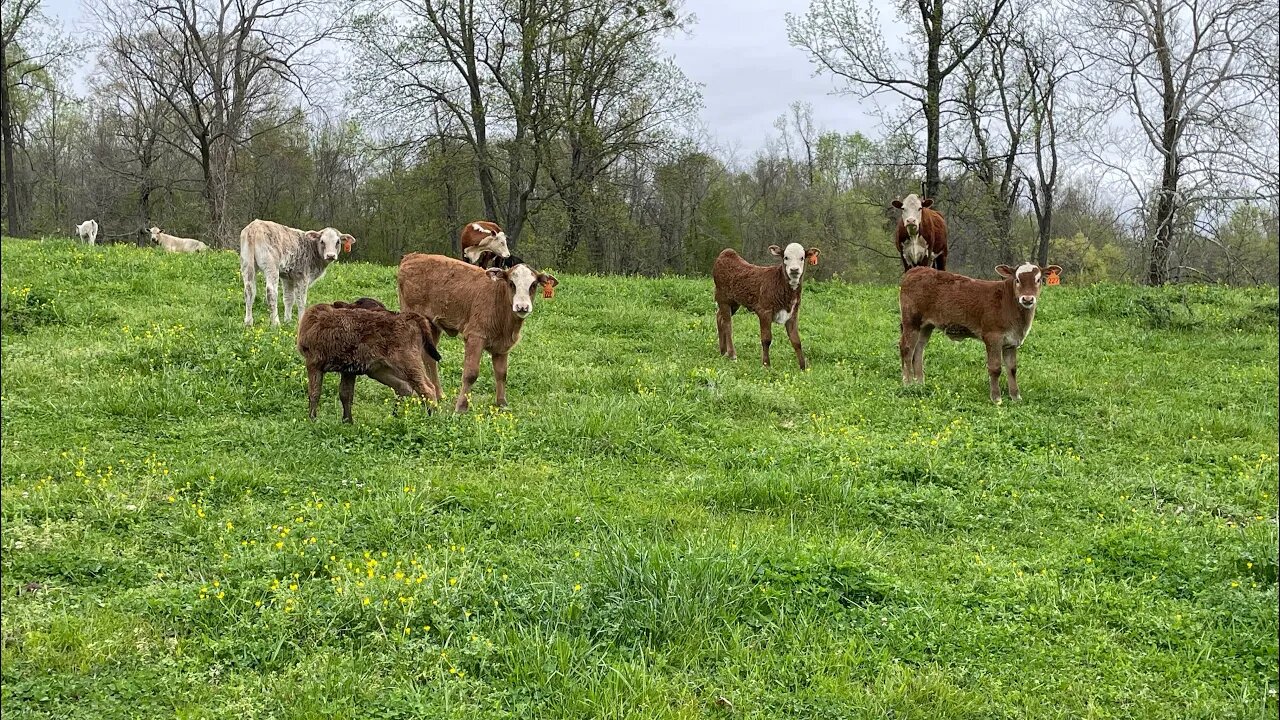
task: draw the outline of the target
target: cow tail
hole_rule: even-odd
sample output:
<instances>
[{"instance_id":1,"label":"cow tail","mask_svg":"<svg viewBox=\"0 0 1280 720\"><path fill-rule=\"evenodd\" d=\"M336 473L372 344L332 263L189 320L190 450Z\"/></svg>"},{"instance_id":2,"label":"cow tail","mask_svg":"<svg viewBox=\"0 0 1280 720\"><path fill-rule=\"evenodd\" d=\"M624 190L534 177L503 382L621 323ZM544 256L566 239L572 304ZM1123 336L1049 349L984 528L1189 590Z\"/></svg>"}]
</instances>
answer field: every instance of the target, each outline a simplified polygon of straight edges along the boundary
<instances>
[{"instance_id":1,"label":"cow tail","mask_svg":"<svg viewBox=\"0 0 1280 720\"><path fill-rule=\"evenodd\" d=\"M435 344L432 339L433 334L428 321L423 317L416 313L409 312L405 314L416 322L422 334L423 348L427 355L438 362L442 359Z\"/></svg>"}]
</instances>

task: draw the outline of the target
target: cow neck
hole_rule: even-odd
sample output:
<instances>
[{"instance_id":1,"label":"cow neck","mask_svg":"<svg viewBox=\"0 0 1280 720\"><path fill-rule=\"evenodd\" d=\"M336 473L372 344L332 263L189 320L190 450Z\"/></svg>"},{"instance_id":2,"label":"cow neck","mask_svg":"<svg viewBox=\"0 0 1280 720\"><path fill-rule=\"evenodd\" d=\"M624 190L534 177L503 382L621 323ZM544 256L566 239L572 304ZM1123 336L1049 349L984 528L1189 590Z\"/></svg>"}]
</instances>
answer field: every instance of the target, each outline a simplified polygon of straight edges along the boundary
<instances>
[{"instance_id":1,"label":"cow neck","mask_svg":"<svg viewBox=\"0 0 1280 720\"><path fill-rule=\"evenodd\" d=\"M1036 307L1024 308L1017 300L1016 277L1012 279L1005 279L1001 281L1003 286L1002 299L1007 315L1011 310L1011 316L1017 319L1023 328L1029 328L1034 318Z\"/></svg>"},{"instance_id":2,"label":"cow neck","mask_svg":"<svg viewBox=\"0 0 1280 720\"><path fill-rule=\"evenodd\" d=\"M524 319L517 317L512 310L514 291L505 279L489 280L494 286L492 294L493 304L492 309L495 329L502 333L512 333L517 332L521 329Z\"/></svg>"},{"instance_id":3,"label":"cow neck","mask_svg":"<svg viewBox=\"0 0 1280 720\"><path fill-rule=\"evenodd\" d=\"M803 284L803 273L800 281L794 289L791 286L785 268L785 264L779 264L776 268L776 272L781 279L781 294L779 306L787 308L790 314L794 314L799 303L801 291Z\"/></svg>"}]
</instances>

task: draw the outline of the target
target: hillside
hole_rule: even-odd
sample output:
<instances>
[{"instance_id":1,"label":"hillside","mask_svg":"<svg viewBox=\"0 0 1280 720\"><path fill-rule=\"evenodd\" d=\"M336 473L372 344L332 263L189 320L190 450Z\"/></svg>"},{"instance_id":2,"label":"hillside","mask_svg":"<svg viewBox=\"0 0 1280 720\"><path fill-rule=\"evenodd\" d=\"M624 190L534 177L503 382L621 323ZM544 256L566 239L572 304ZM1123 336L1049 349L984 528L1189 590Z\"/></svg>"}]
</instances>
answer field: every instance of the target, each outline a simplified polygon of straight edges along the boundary
<instances>
[{"instance_id":1,"label":"hillside","mask_svg":"<svg viewBox=\"0 0 1280 720\"><path fill-rule=\"evenodd\" d=\"M390 389L360 379L351 426L340 424L336 376L328 376L319 421L307 422L305 376L291 327L245 329L237 259L231 252L178 257L151 250L4 239L2 249L3 711L7 717L474 718L1174 718L1275 717L1277 710L1277 295L1275 290L1050 286L1020 360L1021 404L990 405L982 345L934 339L926 356L926 385L905 390L898 379L896 287L808 284L799 326L813 371L799 374L784 335L775 334L772 371L761 368L755 318L736 316L737 364L717 356L710 280L561 276L554 300L539 299L511 361L509 412L494 412L487 358L469 415L390 413ZM368 295L395 303L394 268L340 261L311 291L312 303ZM460 381L461 341L443 340L442 382L450 400Z\"/></svg>"}]
</instances>

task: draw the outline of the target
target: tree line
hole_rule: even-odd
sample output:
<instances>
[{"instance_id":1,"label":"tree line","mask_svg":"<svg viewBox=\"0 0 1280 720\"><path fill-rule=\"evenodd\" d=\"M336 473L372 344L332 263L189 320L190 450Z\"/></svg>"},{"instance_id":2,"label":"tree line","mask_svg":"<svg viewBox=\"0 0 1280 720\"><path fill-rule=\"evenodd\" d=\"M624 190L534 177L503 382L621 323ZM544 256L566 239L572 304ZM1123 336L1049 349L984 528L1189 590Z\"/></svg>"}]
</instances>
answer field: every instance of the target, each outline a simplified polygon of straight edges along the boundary
<instances>
[{"instance_id":1,"label":"tree line","mask_svg":"<svg viewBox=\"0 0 1280 720\"><path fill-rule=\"evenodd\" d=\"M539 265L577 273L704 274L724 246L763 262L769 245L795 241L823 247L822 275L890 282L901 270L893 251L891 199L913 192L929 195L951 226L951 269L985 277L996 263L1053 262L1078 281L1277 283L1280 208L1278 10L1272 4L1232 0L1091 0L1069 3L931 0L900 4L889 23L865 0L812 0L806 12L783 17L791 44L836 84L853 113L861 100L877 109L879 132L873 136L822 129L808 104L793 102L748 157L727 150L699 123L700 89L662 49L665 38L698 28L677 0L352 0L340 5L313 0L106 0L85 8L94 33L72 36L43 14L39 0L2 0L4 230L11 236L66 234L80 220L95 217L108 241L143 243L150 225L231 249L242 226L257 216L304 228L334 226L357 237L355 258L392 264L410 250L458 254L458 230L471 219L491 219L504 227L515 252ZM87 87L77 90L70 78L91 55Z\"/></svg>"}]
</instances>

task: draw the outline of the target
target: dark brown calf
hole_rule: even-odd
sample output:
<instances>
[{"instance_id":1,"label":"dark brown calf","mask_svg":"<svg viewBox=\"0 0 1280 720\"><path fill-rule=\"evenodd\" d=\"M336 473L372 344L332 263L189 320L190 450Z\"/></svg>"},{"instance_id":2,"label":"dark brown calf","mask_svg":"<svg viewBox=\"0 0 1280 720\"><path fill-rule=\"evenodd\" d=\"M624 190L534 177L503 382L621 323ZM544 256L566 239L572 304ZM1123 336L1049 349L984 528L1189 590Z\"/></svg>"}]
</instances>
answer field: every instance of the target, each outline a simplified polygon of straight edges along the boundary
<instances>
[{"instance_id":1,"label":"dark brown calf","mask_svg":"<svg viewBox=\"0 0 1280 720\"><path fill-rule=\"evenodd\" d=\"M495 405L506 406L506 381L509 352L519 340L524 319L532 312L534 289L541 284L547 293L559 283L553 276L535 271L524 263L508 269L494 268L484 269L446 256L411 253L403 258L397 274L398 290L401 307L425 317L431 328L433 341L438 340L441 331L453 336L462 336L465 346L462 382L455 408L459 413L468 410L470 389L478 378L481 356L486 350L491 355L495 382ZM427 370L431 381L439 390L438 365L428 359Z\"/></svg>"},{"instance_id":2,"label":"dark brown calf","mask_svg":"<svg viewBox=\"0 0 1280 720\"><path fill-rule=\"evenodd\" d=\"M314 420L317 413L324 377L327 372L341 373L340 395L344 422L352 422L351 410L356 376L366 375L391 388L401 397L418 394L424 403L439 398L439 388L429 380L425 367L426 361L435 362L440 359L429 325L425 319L413 313L392 313L376 300L364 298L354 303L319 304L309 307L299 321L297 346L306 363L309 389L309 417Z\"/></svg>"},{"instance_id":3,"label":"dark brown calf","mask_svg":"<svg viewBox=\"0 0 1280 720\"><path fill-rule=\"evenodd\" d=\"M732 316L739 307L745 307L757 314L760 324L763 366L770 366L771 325L775 322L784 326L797 357L800 369L808 369L798 332L798 315L801 299L803 268L806 259L815 265L820 251L816 248L804 249L800 243L791 243L784 250L776 245L770 246L770 253L783 258L782 264L774 266L758 266L747 262L733 249L724 249L714 262L712 272L717 306L717 327L719 350L721 354L736 360L732 334Z\"/></svg>"},{"instance_id":4,"label":"dark brown calf","mask_svg":"<svg viewBox=\"0 0 1280 720\"><path fill-rule=\"evenodd\" d=\"M982 340L986 346L991 400L997 403L1001 401L999 382L1002 364L1008 371L1008 387L1011 400L1020 399L1017 383L1017 351L1030 331L1044 277L1062 270L1057 266L1040 267L1027 262L1015 270L1006 265L997 266L996 272L1005 279L998 281L977 280L955 274L922 267L913 268L904 275L900 287L901 332L900 353L903 383L923 382L923 354L933 329L940 329L953 340L973 338Z\"/></svg>"},{"instance_id":5,"label":"dark brown calf","mask_svg":"<svg viewBox=\"0 0 1280 720\"><path fill-rule=\"evenodd\" d=\"M938 270L945 270L948 250L946 221L941 214L931 209L933 198L922 199L912 194L901 200L895 200L890 204L901 211L895 234L895 245L905 272L913 267L932 267Z\"/></svg>"}]
</instances>

